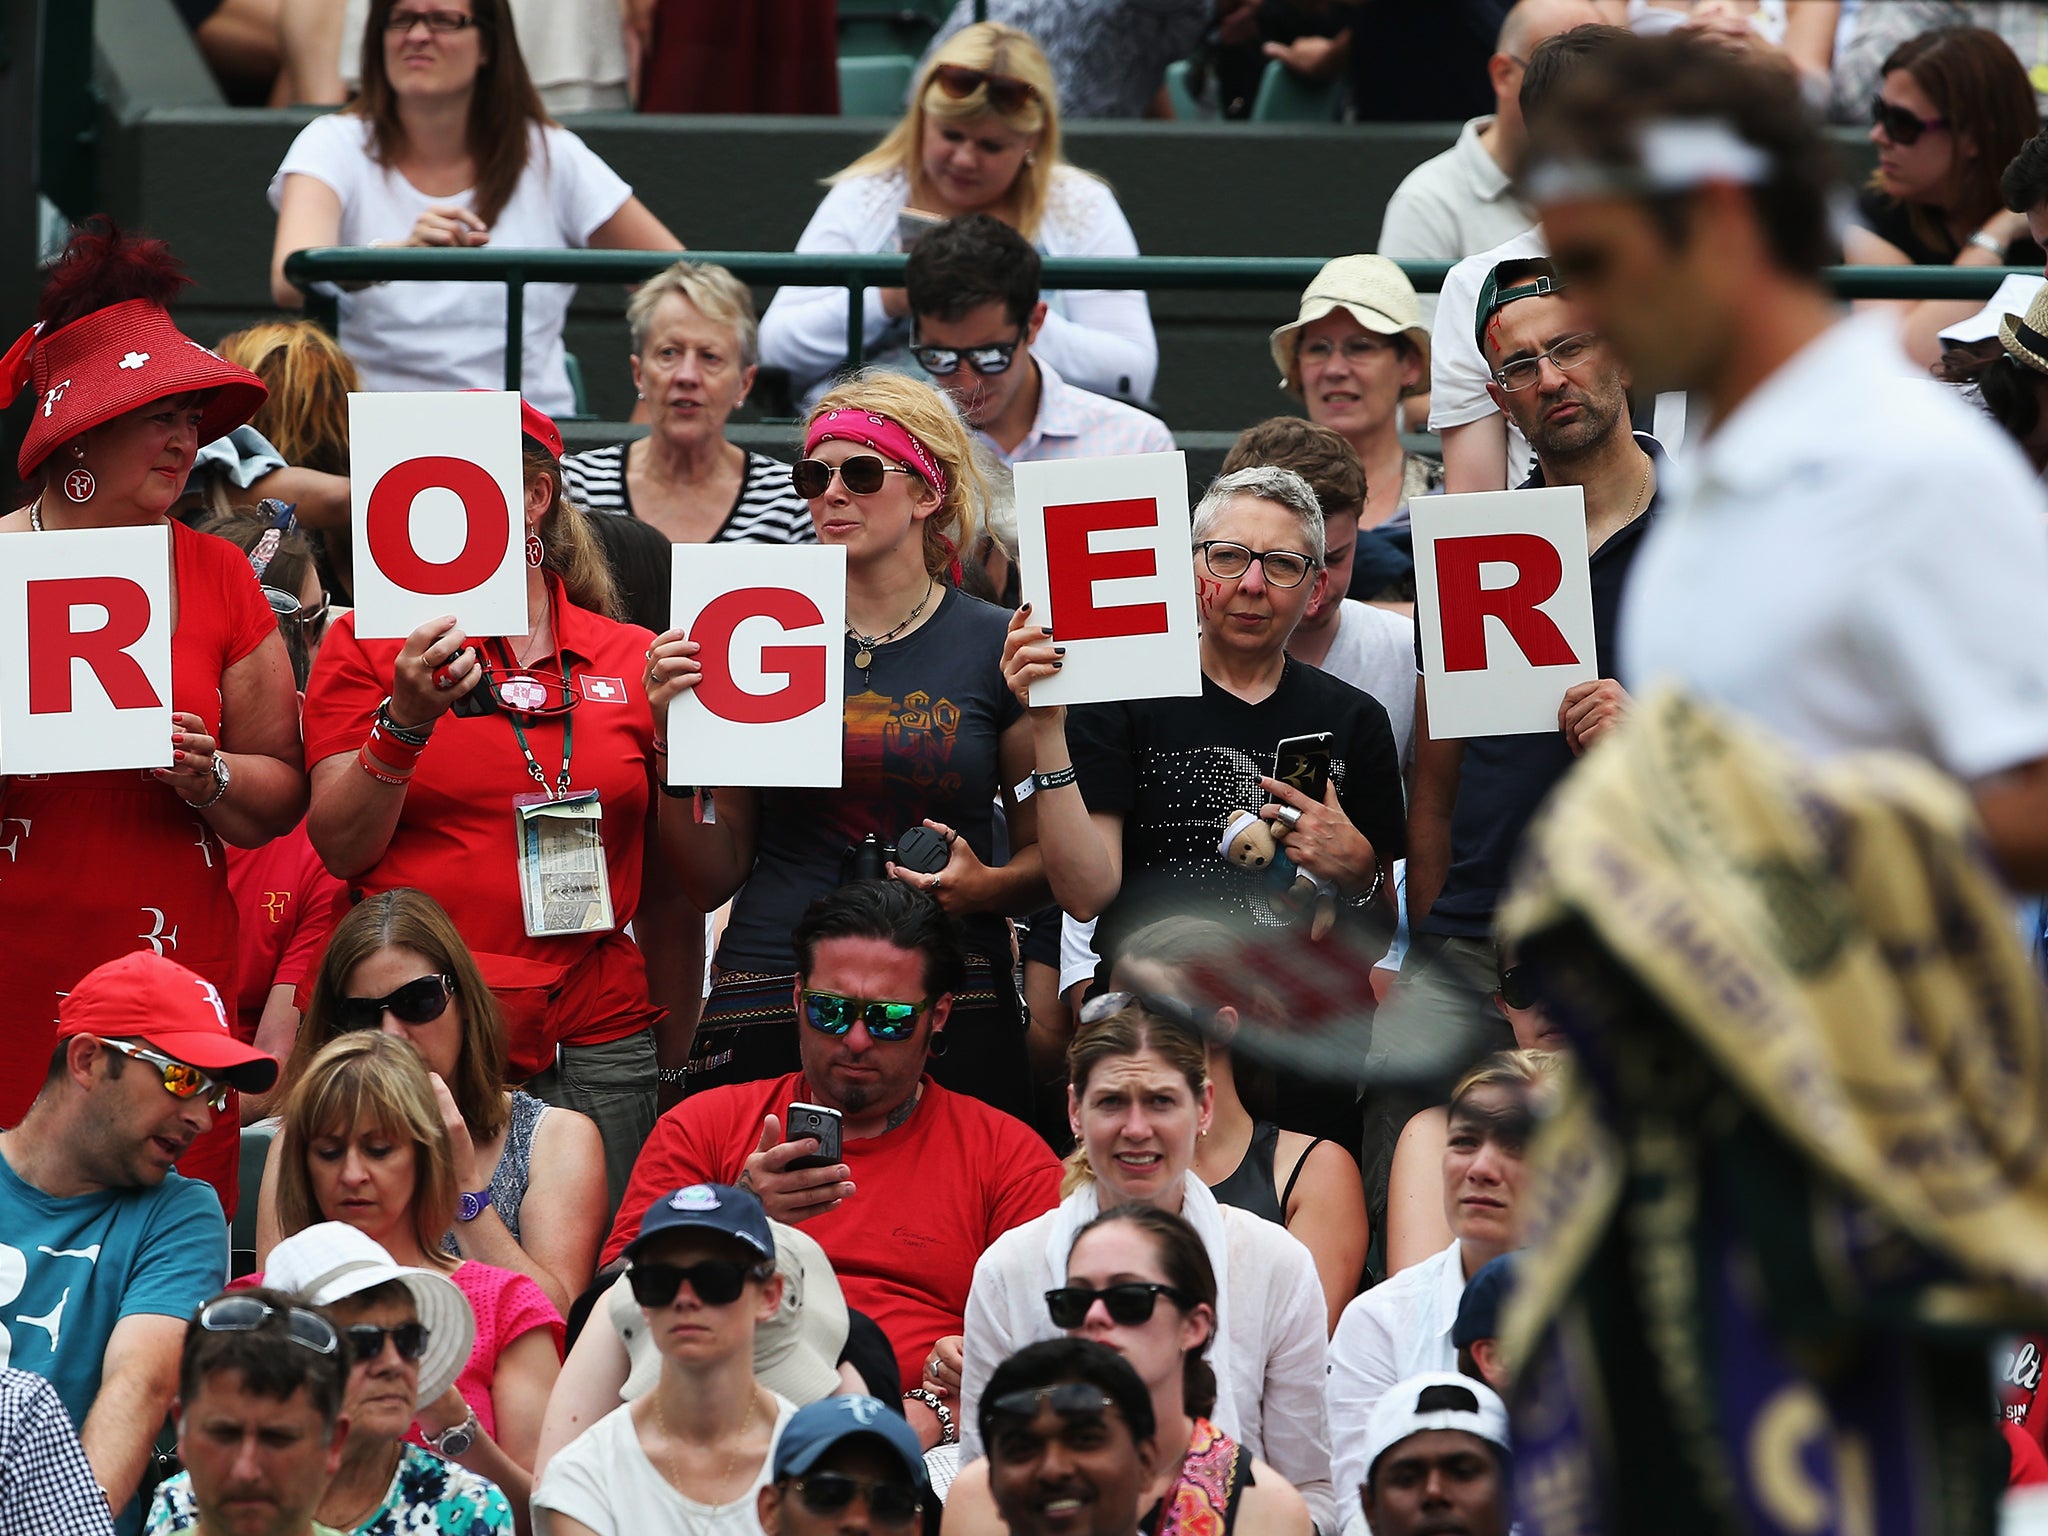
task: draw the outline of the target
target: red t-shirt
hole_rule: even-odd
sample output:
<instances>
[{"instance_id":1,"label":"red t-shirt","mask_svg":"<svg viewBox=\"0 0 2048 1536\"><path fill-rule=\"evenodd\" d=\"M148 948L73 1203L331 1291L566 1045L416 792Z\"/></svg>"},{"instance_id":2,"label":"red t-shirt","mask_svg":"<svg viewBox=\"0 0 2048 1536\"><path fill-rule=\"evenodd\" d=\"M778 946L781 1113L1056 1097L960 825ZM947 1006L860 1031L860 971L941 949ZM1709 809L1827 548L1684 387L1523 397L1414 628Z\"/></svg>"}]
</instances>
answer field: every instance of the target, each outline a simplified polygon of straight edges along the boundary
<instances>
[{"instance_id":1,"label":"red t-shirt","mask_svg":"<svg viewBox=\"0 0 2048 1536\"><path fill-rule=\"evenodd\" d=\"M1060 1165L1042 1139L1022 1123L973 1099L953 1094L926 1077L922 1100L905 1124L879 1137L848 1141L843 1149L857 1192L836 1209L801 1223L830 1259L848 1305L872 1317L890 1339L905 1384L915 1384L936 1339L961 1332L975 1262L999 1235L1050 1210L1059 1202ZM765 1115L784 1117L789 1103L813 1101L799 1073L778 1079L716 1088L692 1096L660 1118L638 1160L602 1257L609 1263L624 1249L652 1202L680 1187L701 1182L733 1183L758 1145Z\"/></svg>"},{"instance_id":2,"label":"red t-shirt","mask_svg":"<svg viewBox=\"0 0 2048 1536\"><path fill-rule=\"evenodd\" d=\"M573 606L550 577L560 659L538 663L536 673L567 671L579 700L574 710L570 792L598 790L615 928L607 933L533 939L526 934L517 873L514 796L540 792L507 715L442 716L405 794L401 820L382 858L348 882L357 898L401 887L421 888L446 908L463 934L506 1013L512 1080L522 1080L552 1062L556 1043L595 1044L631 1036L655 1020L640 952L624 930L638 908L653 778L653 721L641 683L650 633ZM351 613L331 627L310 680L304 713L308 767L338 754L352 758L366 740L376 707L389 693L401 641L358 639ZM527 743L551 785L560 771L566 732L562 719L546 719L524 727ZM498 647L478 642L487 657Z\"/></svg>"},{"instance_id":3,"label":"red t-shirt","mask_svg":"<svg viewBox=\"0 0 2048 1536\"><path fill-rule=\"evenodd\" d=\"M278 985L299 986L317 967L335 925L347 909L346 886L327 871L312 846L303 821L293 831L257 849L227 848L228 883L241 918L235 1032L245 1043L253 1041L271 990Z\"/></svg>"}]
</instances>

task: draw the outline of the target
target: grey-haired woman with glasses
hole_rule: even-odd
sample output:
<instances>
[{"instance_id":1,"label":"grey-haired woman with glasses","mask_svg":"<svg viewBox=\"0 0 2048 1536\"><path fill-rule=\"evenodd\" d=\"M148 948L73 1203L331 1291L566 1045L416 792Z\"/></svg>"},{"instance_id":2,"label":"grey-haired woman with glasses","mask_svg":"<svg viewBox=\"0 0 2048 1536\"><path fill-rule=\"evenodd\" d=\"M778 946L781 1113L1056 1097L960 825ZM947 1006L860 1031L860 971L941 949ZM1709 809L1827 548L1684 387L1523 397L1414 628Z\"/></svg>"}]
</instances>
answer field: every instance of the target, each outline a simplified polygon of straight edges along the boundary
<instances>
[{"instance_id":1,"label":"grey-haired woman with glasses","mask_svg":"<svg viewBox=\"0 0 2048 1536\"><path fill-rule=\"evenodd\" d=\"M1099 917L1096 952L1113 963L1123 937L1151 920L1174 914L1208 916L1248 929L1281 930L1298 920L1285 899L1293 877L1271 850L1334 891L1339 923L1372 935L1392 932L1391 863L1405 852L1404 801L1393 734L1384 708L1367 694L1286 654L1286 641L1327 579L1321 509L1306 482L1290 470L1251 467L1220 478L1198 506L1192 523L1203 685L1199 697L1144 699L1067 708L1030 705L1031 684L1053 676L1063 659L1057 626L1049 634L1027 608L1012 623L1004 651L1005 675L1030 716L1035 752L1039 840L1055 900L1076 919ZM1226 831L1242 812L1270 827L1270 844L1245 853ZM1302 788L1275 778L1284 754Z\"/></svg>"}]
</instances>

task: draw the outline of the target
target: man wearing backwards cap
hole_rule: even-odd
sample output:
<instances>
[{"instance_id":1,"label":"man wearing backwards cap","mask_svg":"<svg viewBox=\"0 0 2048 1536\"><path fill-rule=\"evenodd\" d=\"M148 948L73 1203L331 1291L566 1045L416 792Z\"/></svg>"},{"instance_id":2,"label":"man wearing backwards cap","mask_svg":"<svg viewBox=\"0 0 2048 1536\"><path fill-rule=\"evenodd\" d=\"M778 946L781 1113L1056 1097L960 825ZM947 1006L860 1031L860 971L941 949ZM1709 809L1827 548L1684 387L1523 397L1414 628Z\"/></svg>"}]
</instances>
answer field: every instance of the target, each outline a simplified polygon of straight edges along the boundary
<instances>
[{"instance_id":1,"label":"man wearing backwards cap","mask_svg":"<svg viewBox=\"0 0 2048 1536\"><path fill-rule=\"evenodd\" d=\"M1528 184L1559 267L1594 327L1623 353L1639 386L1696 390L1711 417L1681 497L1649 536L1631 578L1620 634L1623 679L1634 691L1661 677L1751 716L1817 754L1884 747L1920 754L1972 785L1992 852L2015 883L2048 885L2048 553L2040 536L2043 494L2011 443L1966 407L1913 383L1893 322L1881 316L1843 319L1819 277L1836 248L1827 208L1833 166L1792 80L1681 37L1630 40L1589 62L1535 123Z\"/></svg>"},{"instance_id":2,"label":"man wearing backwards cap","mask_svg":"<svg viewBox=\"0 0 2048 1536\"><path fill-rule=\"evenodd\" d=\"M921 1529L920 1510L930 1491L919 1441L902 1417L881 1401L867 1396L834 1396L803 1407L786 1424L772 1457L772 1481L758 1492L758 1519L767 1536L856 1536Z\"/></svg>"},{"instance_id":3,"label":"man wearing backwards cap","mask_svg":"<svg viewBox=\"0 0 2048 1536\"><path fill-rule=\"evenodd\" d=\"M261 1093L274 1085L277 1063L233 1038L221 998L210 983L174 961L141 950L90 971L63 1000L48 1075L21 1125L0 1135L0 1277L13 1276L0 1308L11 1364L50 1378L80 1431L84 1449L124 1533L139 1528L132 1496L173 1396L187 1317L224 1281L227 1233L218 1198L209 1185L179 1176L173 1166L196 1138L212 1126L229 1088Z\"/></svg>"},{"instance_id":4,"label":"man wearing backwards cap","mask_svg":"<svg viewBox=\"0 0 2048 1536\"><path fill-rule=\"evenodd\" d=\"M1424 1373L1403 1381L1384 1394L1366 1426L1365 1464L1369 1470L1359 1496L1372 1536L1506 1536L1508 1525L1505 1462L1511 1450L1507 1412L1499 1397L1485 1384L1450 1373Z\"/></svg>"}]
</instances>

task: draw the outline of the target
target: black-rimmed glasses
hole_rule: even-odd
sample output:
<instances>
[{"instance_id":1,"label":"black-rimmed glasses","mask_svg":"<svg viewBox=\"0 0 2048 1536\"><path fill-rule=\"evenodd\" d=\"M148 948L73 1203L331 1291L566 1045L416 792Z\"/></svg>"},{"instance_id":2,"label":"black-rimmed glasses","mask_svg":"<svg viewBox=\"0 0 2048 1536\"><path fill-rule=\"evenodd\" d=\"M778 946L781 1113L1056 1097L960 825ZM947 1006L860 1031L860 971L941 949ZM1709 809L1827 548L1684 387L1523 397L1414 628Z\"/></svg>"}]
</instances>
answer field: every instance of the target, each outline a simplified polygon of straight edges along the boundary
<instances>
[{"instance_id":1,"label":"black-rimmed glasses","mask_svg":"<svg viewBox=\"0 0 2048 1536\"><path fill-rule=\"evenodd\" d=\"M1582 366L1590 360L1600 339L1592 333L1581 333L1560 340L1547 349L1530 357L1518 359L1498 369L1493 377L1503 390L1513 392L1525 389L1538 383L1541 376L1541 363L1546 360L1562 373L1568 373Z\"/></svg>"},{"instance_id":2,"label":"black-rimmed glasses","mask_svg":"<svg viewBox=\"0 0 2048 1536\"><path fill-rule=\"evenodd\" d=\"M333 1324L316 1312L296 1306L281 1310L258 1298L246 1296L224 1296L203 1305L198 1315L198 1325L208 1332L249 1332L259 1330L273 1317L284 1317L287 1332L294 1342L323 1355L334 1355L340 1346Z\"/></svg>"},{"instance_id":3,"label":"black-rimmed glasses","mask_svg":"<svg viewBox=\"0 0 2048 1536\"><path fill-rule=\"evenodd\" d=\"M410 981L381 997L343 997L336 1000L337 1027L341 1032L349 1032L380 1027L386 1011L405 1024L420 1027L444 1015L453 994L454 978L439 974L430 974Z\"/></svg>"},{"instance_id":4,"label":"black-rimmed glasses","mask_svg":"<svg viewBox=\"0 0 2048 1536\"><path fill-rule=\"evenodd\" d=\"M1260 564L1267 584L1290 589L1301 584L1318 564L1313 558L1298 552L1282 550L1256 551L1234 541L1201 541L1197 546L1210 573L1220 579L1231 580L1243 577L1254 560Z\"/></svg>"},{"instance_id":5,"label":"black-rimmed glasses","mask_svg":"<svg viewBox=\"0 0 2048 1536\"><path fill-rule=\"evenodd\" d=\"M1065 1330L1080 1329L1096 1301L1102 1302L1111 1321L1119 1325L1134 1326L1148 1322L1154 1314L1157 1301L1162 1295L1186 1313L1195 1305L1194 1298L1178 1288L1167 1284L1150 1282L1124 1282L1101 1288L1072 1285L1048 1290L1044 1293L1049 1315L1055 1326Z\"/></svg>"},{"instance_id":6,"label":"black-rimmed glasses","mask_svg":"<svg viewBox=\"0 0 2048 1536\"><path fill-rule=\"evenodd\" d=\"M96 1036L107 1049L157 1068L161 1075L161 1085L167 1093L180 1100L198 1099L216 1113L224 1112L230 1087L215 1080L200 1069L145 1046Z\"/></svg>"},{"instance_id":7,"label":"black-rimmed glasses","mask_svg":"<svg viewBox=\"0 0 2048 1536\"><path fill-rule=\"evenodd\" d=\"M1015 351L1023 344L1028 327L1020 325L1017 337L1008 343L990 343L964 348L935 346L913 341L907 350L922 369L935 376L949 376L959 371L963 363L979 376L1001 376L1011 368Z\"/></svg>"},{"instance_id":8,"label":"black-rimmed glasses","mask_svg":"<svg viewBox=\"0 0 2048 1536\"><path fill-rule=\"evenodd\" d=\"M407 11L394 9L386 18L385 31L393 33L409 33L415 26L424 25L433 34L451 34L477 25L477 17L452 10Z\"/></svg>"}]
</instances>

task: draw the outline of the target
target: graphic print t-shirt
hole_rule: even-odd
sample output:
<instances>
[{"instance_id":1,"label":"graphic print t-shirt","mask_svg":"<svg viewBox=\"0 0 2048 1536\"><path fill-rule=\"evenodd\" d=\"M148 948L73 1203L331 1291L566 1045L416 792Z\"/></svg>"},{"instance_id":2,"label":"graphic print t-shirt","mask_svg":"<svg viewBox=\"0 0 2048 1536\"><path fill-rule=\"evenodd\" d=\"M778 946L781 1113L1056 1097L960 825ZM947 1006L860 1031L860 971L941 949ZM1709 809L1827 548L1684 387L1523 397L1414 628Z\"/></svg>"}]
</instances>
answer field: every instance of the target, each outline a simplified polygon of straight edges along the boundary
<instances>
[{"instance_id":1,"label":"graphic print t-shirt","mask_svg":"<svg viewBox=\"0 0 2048 1536\"><path fill-rule=\"evenodd\" d=\"M933 595L938 611L913 633L876 649L866 675L853 665L854 642L845 641L845 711L843 781L839 789L763 789L755 866L736 902L716 958L723 968L777 972L795 969L791 932L810 901L840 884L842 852L872 832L888 843L929 817L959 832L982 861L994 864L994 805L1000 784L998 737L1022 712L1000 674L1000 655L1009 617L1002 609L944 587ZM967 920L969 940L983 954L1007 952L1000 921L985 914Z\"/></svg>"},{"instance_id":2,"label":"graphic print t-shirt","mask_svg":"<svg viewBox=\"0 0 2048 1536\"><path fill-rule=\"evenodd\" d=\"M1204 678L1201 697L1154 699L1074 707L1068 714L1068 742L1089 811L1123 817L1122 891L1101 917L1094 945L1106 962L1127 934L1166 915L1187 914L1258 926L1281 925L1268 900L1269 875L1231 866L1217 851L1222 833L1236 811L1256 812L1269 801L1258 780L1272 772L1278 744L1289 737L1326 732L1333 734L1331 777L1345 813L1383 859L1405 854L1405 814L1397 751L1386 711L1375 699L1325 672L1289 658L1275 692L1254 705Z\"/></svg>"}]
</instances>

